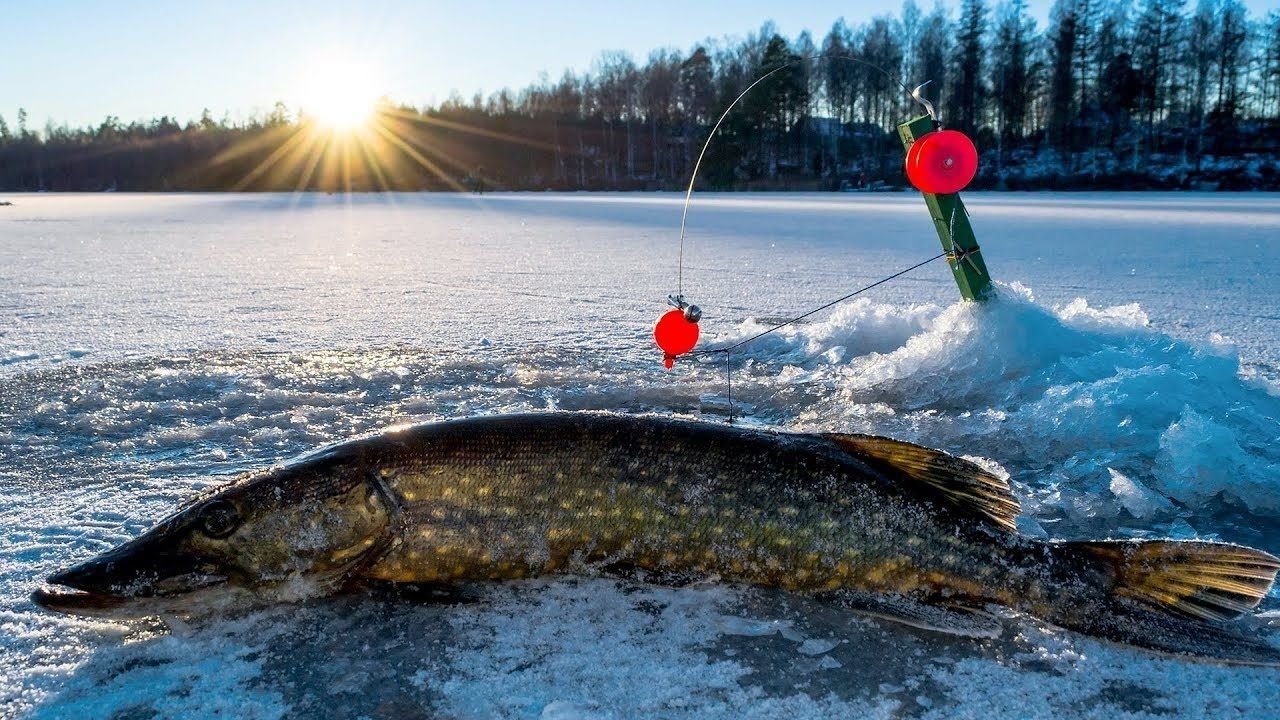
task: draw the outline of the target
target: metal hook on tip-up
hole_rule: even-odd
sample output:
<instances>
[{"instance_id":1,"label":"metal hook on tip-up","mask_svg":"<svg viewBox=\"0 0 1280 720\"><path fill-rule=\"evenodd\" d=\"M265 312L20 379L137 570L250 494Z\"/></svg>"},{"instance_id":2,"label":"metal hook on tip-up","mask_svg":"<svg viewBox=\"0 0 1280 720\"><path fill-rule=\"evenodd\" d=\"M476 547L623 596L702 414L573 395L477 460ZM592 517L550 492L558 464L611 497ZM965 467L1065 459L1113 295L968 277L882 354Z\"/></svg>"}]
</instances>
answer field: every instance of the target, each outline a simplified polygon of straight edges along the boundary
<instances>
[{"instance_id":1,"label":"metal hook on tip-up","mask_svg":"<svg viewBox=\"0 0 1280 720\"><path fill-rule=\"evenodd\" d=\"M935 123L939 122L938 116L932 103L921 94L923 89L933 81L927 80L913 89L910 94L913 99L924 107L928 115Z\"/></svg>"},{"instance_id":2,"label":"metal hook on tip-up","mask_svg":"<svg viewBox=\"0 0 1280 720\"><path fill-rule=\"evenodd\" d=\"M689 304L682 295L668 295L668 303L673 307L682 311L684 318L691 323L697 323L701 318L702 312L700 308L696 305Z\"/></svg>"}]
</instances>

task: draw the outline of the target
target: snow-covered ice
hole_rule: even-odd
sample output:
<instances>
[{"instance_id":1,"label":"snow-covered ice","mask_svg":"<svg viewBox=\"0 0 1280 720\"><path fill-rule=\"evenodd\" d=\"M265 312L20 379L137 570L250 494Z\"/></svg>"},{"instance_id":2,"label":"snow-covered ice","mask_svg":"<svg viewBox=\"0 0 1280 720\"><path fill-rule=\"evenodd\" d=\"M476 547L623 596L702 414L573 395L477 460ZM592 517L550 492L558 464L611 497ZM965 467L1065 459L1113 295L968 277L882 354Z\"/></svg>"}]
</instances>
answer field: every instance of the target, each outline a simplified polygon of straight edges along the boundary
<instances>
[{"instance_id":1,"label":"snow-covered ice","mask_svg":"<svg viewBox=\"0 0 1280 720\"><path fill-rule=\"evenodd\" d=\"M579 718L840 717L1274 717L1280 710L1280 671L1189 663L1104 644L1011 617L1001 639L965 641L869 620L789 593L710 584L676 590L598 578L537 580L476 588L476 602L437 606L378 597L335 597L216 614L172 624L67 618L38 611L26 597L48 572L136 535L195 491L336 439L385 425L469 414L548 408L724 415L724 371L719 361L682 362L666 373L648 334L674 284L679 195L309 195L17 196L0 223L0 717L441 717ZM1001 298L984 308L961 304L940 262L736 353L733 395L750 422L796 429L877 432L949 449L1009 475L1025 507L1021 530L1060 538L1161 535L1218 538L1280 551L1280 280L1280 198L1262 194L971 194L966 199ZM904 195L695 195L686 254L685 294L704 309L704 345L740 338L938 252L919 197Z\"/></svg>"}]
</instances>

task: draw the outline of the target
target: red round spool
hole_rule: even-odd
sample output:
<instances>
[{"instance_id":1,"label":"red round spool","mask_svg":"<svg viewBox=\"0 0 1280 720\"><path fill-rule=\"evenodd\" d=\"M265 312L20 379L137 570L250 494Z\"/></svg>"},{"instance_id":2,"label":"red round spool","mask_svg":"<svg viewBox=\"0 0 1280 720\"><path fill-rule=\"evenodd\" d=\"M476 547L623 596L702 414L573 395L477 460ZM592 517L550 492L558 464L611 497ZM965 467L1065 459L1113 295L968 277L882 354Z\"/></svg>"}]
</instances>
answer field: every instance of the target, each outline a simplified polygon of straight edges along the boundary
<instances>
[{"instance_id":1,"label":"red round spool","mask_svg":"<svg viewBox=\"0 0 1280 720\"><path fill-rule=\"evenodd\" d=\"M953 130L942 130L925 134L913 143L908 150L905 167L908 178L915 187L923 192L933 194L950 194L958 192L969 184L976 174L978 166L978 153L972 141L963 133Z\"/></svg>"}]
</instances>

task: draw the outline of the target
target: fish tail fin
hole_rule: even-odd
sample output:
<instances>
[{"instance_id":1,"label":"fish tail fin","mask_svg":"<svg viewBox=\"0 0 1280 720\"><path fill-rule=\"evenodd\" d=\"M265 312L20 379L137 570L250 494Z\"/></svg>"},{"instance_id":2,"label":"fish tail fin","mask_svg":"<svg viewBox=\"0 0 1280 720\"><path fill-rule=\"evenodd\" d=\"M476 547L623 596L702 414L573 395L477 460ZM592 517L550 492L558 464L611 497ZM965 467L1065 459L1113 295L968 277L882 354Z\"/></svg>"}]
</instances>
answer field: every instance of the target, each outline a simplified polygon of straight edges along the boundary
<instances>
[{"instance_id":1,"label":"fish tail fin","mask_svg":"<svg viewBox=\"0 0 1280 720\"><path fill-rule=\"evenodd\" d=\"M1212 542L1155 540L1151 541L1092 541L1061 544L1087 555L1097 564L1113 569L1115 581L1111 591L1114 596L1130 599L1172 614L1205 621L1222 621L1234 619L1254 609L1270 589L1280 568L1280 559L1261 551L1241 546Z\"/></svg>"},{"instance_id":2,"label":"fish tail fin","mask_svg":"<svg viewBox=\"0 0 1280 720\"><path fill-rule=\"evenodd\" d=\"M1280 568L1280 559L1260 550L1225 543L1163 540L1124 540L1053 543L1053 553L1078 570L1076 578L1097 578L1097 605L1066 608L1047 619L1080 632L1168 653L1233 663L1273 665L1280 664L1280 650L1227 624L1254 609L1268 593Z\"/></svg>"}]
</instances>

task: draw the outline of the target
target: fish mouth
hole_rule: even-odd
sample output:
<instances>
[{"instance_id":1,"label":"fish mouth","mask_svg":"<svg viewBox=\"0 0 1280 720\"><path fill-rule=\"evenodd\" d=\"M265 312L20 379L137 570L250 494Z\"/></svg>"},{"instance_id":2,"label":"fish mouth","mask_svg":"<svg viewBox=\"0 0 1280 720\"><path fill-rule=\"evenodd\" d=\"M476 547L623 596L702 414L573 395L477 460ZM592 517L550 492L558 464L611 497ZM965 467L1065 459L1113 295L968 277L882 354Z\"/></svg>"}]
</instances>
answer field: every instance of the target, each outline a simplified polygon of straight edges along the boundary
<instances>
[{"instance_id":1,"label":"fish mouth","mask_svg":"<svg viewBox=\"0 0 1280 720\"><path fill-rule=\"evenodd\" d=\"M45 585L34 590L30 597L32 602L43 609L55 612L74 614L91 614L97 611L109 611L127 604L131 598L119 595L55 586Z\"/></svg>"},{"instance_id":2,"label":"fish mouth","mask_svg":"<svg viewBox=\"0 0 1280 720\"><path fill-rule=\"evenodd\" d=\"M46 584L33 592L31 598L34 603L45 609L61 612L91 612L116 608L132 601L183 594L226 583L228 578L174 553L141 553L127 545L54 573L47 578Z\"/></svg>"},{"instance_id":3,"label":"fish mouth","mask_svg":"<svg viewBox=\"0 0 1280 720\"><path fill-rule=\"evenodd\" d=\"M226 586L228 577L208 573L191 573L162 579L146 585L133 594L77 584L77 577L72 573L76 567L50 576L47 583L34 590L30 596L31 601L40 608L54 612L82 615L119 615L148 614L148 610L163 609L172 603L176 609L182 603L174 603L179 598L205 589Z\"/></svg>"},{"instance_id":4,"label":"fish mouth","mask_svg":"<svg viewBox=\"0 0 1280 720\"><path fill-rule=\"evenodd\" d=\"M130 598L127 594L116 592L110 581L116 566L113 558L89 560L59 571L49 576L46 584L32 592L31 599L37 606L56 612L77 613L88 613L116 608L128 602Z\"/></svg>"}]
</instances>

